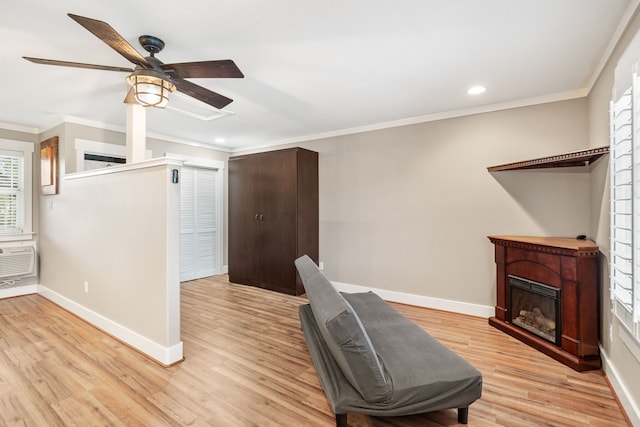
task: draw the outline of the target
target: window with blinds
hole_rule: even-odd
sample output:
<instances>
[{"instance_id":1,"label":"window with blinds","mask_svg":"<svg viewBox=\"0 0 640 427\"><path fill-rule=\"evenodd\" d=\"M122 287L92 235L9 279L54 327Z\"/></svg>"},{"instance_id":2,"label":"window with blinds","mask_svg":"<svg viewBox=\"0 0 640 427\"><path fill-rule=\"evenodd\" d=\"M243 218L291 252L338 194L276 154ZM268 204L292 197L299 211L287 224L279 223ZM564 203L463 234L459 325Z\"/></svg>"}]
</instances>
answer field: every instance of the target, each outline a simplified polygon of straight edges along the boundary
<instances>
[{"instance_id":1,"label":"window with blinds","mask_svg":"<svg viewBox=\"0 0 640 427\"><path fill-rule=\"evenodd\" d=\"M611 296L615 313L622 323L632 332L636 339L640 339L640 328L637 324L640 320L640 107L640 92L636 82L638 79L635 75L633 85L612 101L610 110L611 134L610 158L611 206L611 258Z\"/></svg>"},{"instance_id":2,"label":"window with blinds","mask_svg":"<svg viewBox=\"0 0 640 427\"><path fill-rule=\"evenodd\" d=\"M25 186L24 156L22 152L0 151L0 233L22 233L24 225L25 213Z\"/></svg>"}]
</instances>

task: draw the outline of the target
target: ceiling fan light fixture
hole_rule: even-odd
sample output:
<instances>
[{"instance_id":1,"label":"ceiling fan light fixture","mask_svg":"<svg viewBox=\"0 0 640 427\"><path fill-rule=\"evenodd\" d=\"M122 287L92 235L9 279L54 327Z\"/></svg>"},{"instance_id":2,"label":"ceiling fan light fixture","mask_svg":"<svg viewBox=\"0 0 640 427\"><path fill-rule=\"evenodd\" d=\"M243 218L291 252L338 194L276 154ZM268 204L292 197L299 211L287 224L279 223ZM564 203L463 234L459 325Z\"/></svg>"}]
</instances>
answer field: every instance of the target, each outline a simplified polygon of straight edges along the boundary
<instances>
[{"instance_id":1,"label":"ceiling fan light fixture","mask_svg":"<svg viewBox=\"0 0 640 427\"><path fill-rule=\"evenodd\" d=\"M133 88L136 101L146 107L155 107L164 108L168 103L168 99L169 93L174 92L176 88L174 84L164 78L162 74L153 70L140 69L135 71L127 77L127 83Z\"/></svg>"}]
</instances>

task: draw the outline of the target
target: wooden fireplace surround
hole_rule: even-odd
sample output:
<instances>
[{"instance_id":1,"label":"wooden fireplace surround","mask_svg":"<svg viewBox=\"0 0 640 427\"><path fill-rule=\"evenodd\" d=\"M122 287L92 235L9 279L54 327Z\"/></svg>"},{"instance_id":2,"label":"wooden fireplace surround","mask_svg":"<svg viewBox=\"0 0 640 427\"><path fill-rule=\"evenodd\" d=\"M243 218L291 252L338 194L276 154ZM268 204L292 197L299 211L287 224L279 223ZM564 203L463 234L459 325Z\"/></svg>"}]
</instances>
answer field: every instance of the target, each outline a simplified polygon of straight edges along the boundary
<instances>
[{"instance_id":1,"label":"wooden fireplace surround","mask_svg":"<svg viewBox=\"0 0 640 427\"><path fill-rule=\"evenodd\" d=\"M495 245L495 260L497 271L497 287L495 315L488 320L490 324L538 350L578 371L597 369L601 367L598 343L599 312L598 291L598 267L599 247L592 241L567 238L515 236L488 236L489 240ZM561 342L558 346L510 323L508 310L509 292L509 274L546 284L560 289L561 301L559 317L561 321Z\"/></svg>"}]
</instances>

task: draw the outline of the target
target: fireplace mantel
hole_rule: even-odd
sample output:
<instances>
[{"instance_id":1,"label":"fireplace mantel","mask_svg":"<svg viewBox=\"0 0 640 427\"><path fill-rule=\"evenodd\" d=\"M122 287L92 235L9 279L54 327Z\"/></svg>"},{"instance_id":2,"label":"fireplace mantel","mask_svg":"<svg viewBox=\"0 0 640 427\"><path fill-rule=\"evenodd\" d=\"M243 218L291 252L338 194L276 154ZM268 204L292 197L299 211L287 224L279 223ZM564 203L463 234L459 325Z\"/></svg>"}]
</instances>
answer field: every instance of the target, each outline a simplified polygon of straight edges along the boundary
<instances>
[{"instance_id":1,"label":"fireplace mantel","mask_svg":"<svg viewBox=\"0 0 640 427\"><path fill-rule=\"evenodd\" d=\"M511 247L550 253L553 254L573 256L588 256L586 257L598 256L599 248L595 243L588 239L580 240L575 238L557 237L516 236L487 236L492 243Z\"/></svg>"},{"instance_id":2,"label":"fireplace mantel","mask_svg":"<svg viewBox=\"0 0 640 427\"><path fill-rule=\"evenodd\" d=\"M593 241L558 237L512 236L489 236L490 241L495 245L495 258L497 274L495 317L489 319L490 324L555 359L579 371L599 369L601 365L598 344L599 309L598 298L598 266L599 248ZM559 346L551 343L511 323L508 303L510 299L508 281L510 275L516 276L546 284L560 290L561 300L560 312L561 328L561 337Z\"/></svg>"}]
</instances>

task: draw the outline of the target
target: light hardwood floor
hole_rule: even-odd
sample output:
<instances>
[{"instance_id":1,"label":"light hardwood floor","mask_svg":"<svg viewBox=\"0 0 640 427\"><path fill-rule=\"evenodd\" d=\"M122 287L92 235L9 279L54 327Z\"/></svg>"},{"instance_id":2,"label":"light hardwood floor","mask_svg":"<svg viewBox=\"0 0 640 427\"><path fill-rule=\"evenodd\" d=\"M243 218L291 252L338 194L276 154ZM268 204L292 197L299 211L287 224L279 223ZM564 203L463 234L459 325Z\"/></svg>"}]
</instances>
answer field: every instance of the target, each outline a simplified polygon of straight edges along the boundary
<instances>
[{"instance_id":1,"label":"light hardwood floor","mask_svg":"<svg viewBox=\"0 0 640 427\"><path fill-rule=\"evenodd\" d=\"M54 426L63 425L94 426L320 426L334 426L334 418L321 389L305 345L296 310L305 299L244 286L229 284L226 276L218 276L182 284L182 339L184 343L185 362L169 368L161 367L38 295L0 300L0 425ZM479 369L484 377L483 396L470 407L468 426L626 426L627 422L600 371L578 373L489 326L486 319L403 305L392 305ZM349 413L349 426L451 426L457 423L456 410L443 411L406 417L376 418Z\"/></svg>"}]
</instances>

